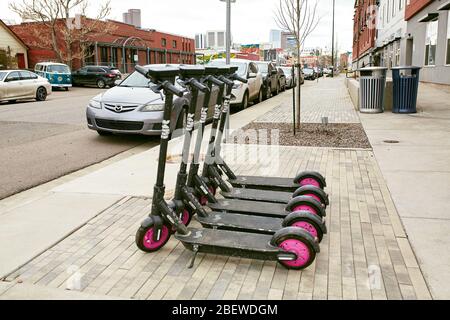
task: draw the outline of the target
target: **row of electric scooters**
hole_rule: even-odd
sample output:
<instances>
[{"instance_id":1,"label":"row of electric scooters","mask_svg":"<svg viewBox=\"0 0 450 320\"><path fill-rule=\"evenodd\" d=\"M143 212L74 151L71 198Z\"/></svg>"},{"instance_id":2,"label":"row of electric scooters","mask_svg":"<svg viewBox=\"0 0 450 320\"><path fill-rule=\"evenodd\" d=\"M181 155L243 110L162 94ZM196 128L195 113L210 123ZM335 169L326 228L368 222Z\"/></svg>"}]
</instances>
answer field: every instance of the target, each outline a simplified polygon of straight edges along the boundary
<instances>
[{"instance_id":1,"label":"row of electric scooters","mask_svg":"<svg viewBox=\"0 0 450 320\"><path fill-rule=\"evenodd\" d=\"M327 194L323 190L326 185L324 177L317 172L303 172L294 179L250 176L236 176L220 155L225 125L228 117L232 88L236 81L247 82L236 74L238 68L233 66L215 67L186 65L176 66L165 66L157 65L147 68L137 66L136 70L148 78L151 84L150 88L155 92L163 92L165 97L164 117L161 137L157 179L154 189L151 213L142 223L136 234L136 245L145 252L154 252L162 248L173 234L193 255L190 266L194 265L195 258L198 252L267 260L274 260L291 269L304 269L313 262L319 250L319 244L326 231L325 220L326 208L329 203ZM181 163L177 178L174 199L167 202L164 198L165 191L164 178L169 142L171 138L170 123L174 96L183 96L187 90L190 94L190 106L185 110L186 116ZM202 172L200 172L200 158L208 108L211 104L215 104L215 108L210 137ZM191 160L190 151L195 126L194 117L197 112L201 109L194 151ZM188 226L194 214L204 228L193 228ZM219 188L223 197L215 197ZM214 90L218 90L218 96L210 94ZM199 99L200 91L204 96L203 100Z\"/></svg>"}]
</instances>

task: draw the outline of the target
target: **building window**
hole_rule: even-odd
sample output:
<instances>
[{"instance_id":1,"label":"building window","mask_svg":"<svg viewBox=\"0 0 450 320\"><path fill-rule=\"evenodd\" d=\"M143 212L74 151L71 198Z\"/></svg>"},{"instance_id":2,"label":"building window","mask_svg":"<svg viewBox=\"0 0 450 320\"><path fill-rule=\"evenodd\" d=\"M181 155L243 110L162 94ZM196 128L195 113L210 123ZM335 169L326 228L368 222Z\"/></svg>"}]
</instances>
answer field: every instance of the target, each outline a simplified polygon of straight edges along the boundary
<instances>
[{"instance_id":1,"label":"building window","mask_svg":"<svg viewBox=\"0 0 450 320\"><path fill-rule=\"evenodd\" d=\"M167 40L164 38L162 38L161 41L161 45L162 47L166 47L167 43Z\"/></svg>"},{"instance_id":2,"label":"building window","mask_svg":"<svg viewBox=\"0 0 450 320\"><path fill-rule=\"evenodd\" d=\"M172 41L172 46L174 49L177 48L177 41L175 40Z\"/></svg>"},{"instance_id":3,"label":"building window","mask_svg":"<svg viewBox=\"0 0 450 320\"><path fill-rule=\"evenodd\" d=\"M448 12L447 27L447 47L446 64L449 65L450 65L450 11Z\"/></svg>"},{"instance_id":4,"label":"building window","mask_svg":"<svg viewBox=\"0 0 450 320\"><path fill-rule=\"evenodd\" d=\"M438 27L438 19L437 19L427 23L426 33L425 52L425 65L430 66L434 66L436 62L436 49L437 45Z\"/></svg>"}]
</instances>

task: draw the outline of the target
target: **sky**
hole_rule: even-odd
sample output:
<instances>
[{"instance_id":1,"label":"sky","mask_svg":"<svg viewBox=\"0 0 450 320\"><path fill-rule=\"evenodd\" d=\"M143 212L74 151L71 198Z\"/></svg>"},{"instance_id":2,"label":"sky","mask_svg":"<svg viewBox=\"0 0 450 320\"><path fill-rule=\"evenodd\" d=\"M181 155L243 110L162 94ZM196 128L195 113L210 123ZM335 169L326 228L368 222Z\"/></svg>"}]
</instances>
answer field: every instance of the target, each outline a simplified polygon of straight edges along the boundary
<instances>
[{"instance_id":1,"label":"sky","mask_svg":"<svg viewBox=\"0 0 450 320\"><path fill-rule=\"evenodd\" d=\"M142 9L142 21L143 27L187 36L193 38L196 33L203 33L209 30L225 30L225 3L217 0L111 0L112 13L110 19L122 21L122 13L131 8ZM236 3L232 4L232 34L234 43L249 44L268 42L270 29L279 29L274 19L276 10L279 0L236 0ZM353 14L353 8L354 0L338 0L336 4L336 34L339 51L350 51L352 46ZM318 0L320 22L318 26L305 43L305 47L331 47L332 0ZM20 18L8 9L8 2L20 3L24 0L0 0L0 18L21 22ZM95 13L95 9L102 0L90 0L90 12Z\"/></svg>"}]
</instances>

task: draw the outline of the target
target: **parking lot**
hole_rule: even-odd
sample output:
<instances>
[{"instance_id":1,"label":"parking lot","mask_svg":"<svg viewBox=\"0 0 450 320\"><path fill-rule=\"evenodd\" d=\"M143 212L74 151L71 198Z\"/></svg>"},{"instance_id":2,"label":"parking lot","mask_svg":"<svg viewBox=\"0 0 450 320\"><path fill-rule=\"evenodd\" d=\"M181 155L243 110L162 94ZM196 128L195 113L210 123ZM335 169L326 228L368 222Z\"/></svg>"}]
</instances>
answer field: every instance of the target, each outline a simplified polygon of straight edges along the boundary
<instances>
[{"instance_id":1,"label":"parking lot","mask_svg":"<svg viewBox=\"0 0 450 320\"><path fill-rule=\"evenodd\" d=\"M7 103L0 103L0 134L2 138L0 142L0 160L2 164L0 168L0 174L3 182L0 186L0 199L1 199L80 169L102 161L120 153L146 143L150 143L150 146L158 144L158 139L153 137L127 136L121 136L101 137L94 131L87 129L85 117L85 112L88 101L103 90L91 88L73 88L69 91L54 91L45 102L25 101L11 104Z\"/></svg>"}]
</instances>

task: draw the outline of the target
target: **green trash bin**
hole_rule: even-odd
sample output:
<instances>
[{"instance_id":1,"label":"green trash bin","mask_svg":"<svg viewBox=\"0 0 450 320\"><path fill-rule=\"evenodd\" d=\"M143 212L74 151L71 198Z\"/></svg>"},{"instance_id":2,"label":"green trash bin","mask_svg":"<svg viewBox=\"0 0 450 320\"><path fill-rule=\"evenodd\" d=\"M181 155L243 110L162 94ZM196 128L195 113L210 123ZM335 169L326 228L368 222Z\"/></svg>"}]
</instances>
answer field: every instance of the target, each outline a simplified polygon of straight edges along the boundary
<instances>
[{"instance_id":1,"label":"green trash bin","mask_svg":"<svg viewBox=\"0 0 450 320\"><path fill-rule=\"evenodd\" d=\"M382 113L384 110L384 96L386 84L386 76L387 68L383 67L367 67L358 70L360 76L359 80L360 84L359 97L359 109L361 113Z\"/></svg>"}]
</instances>

